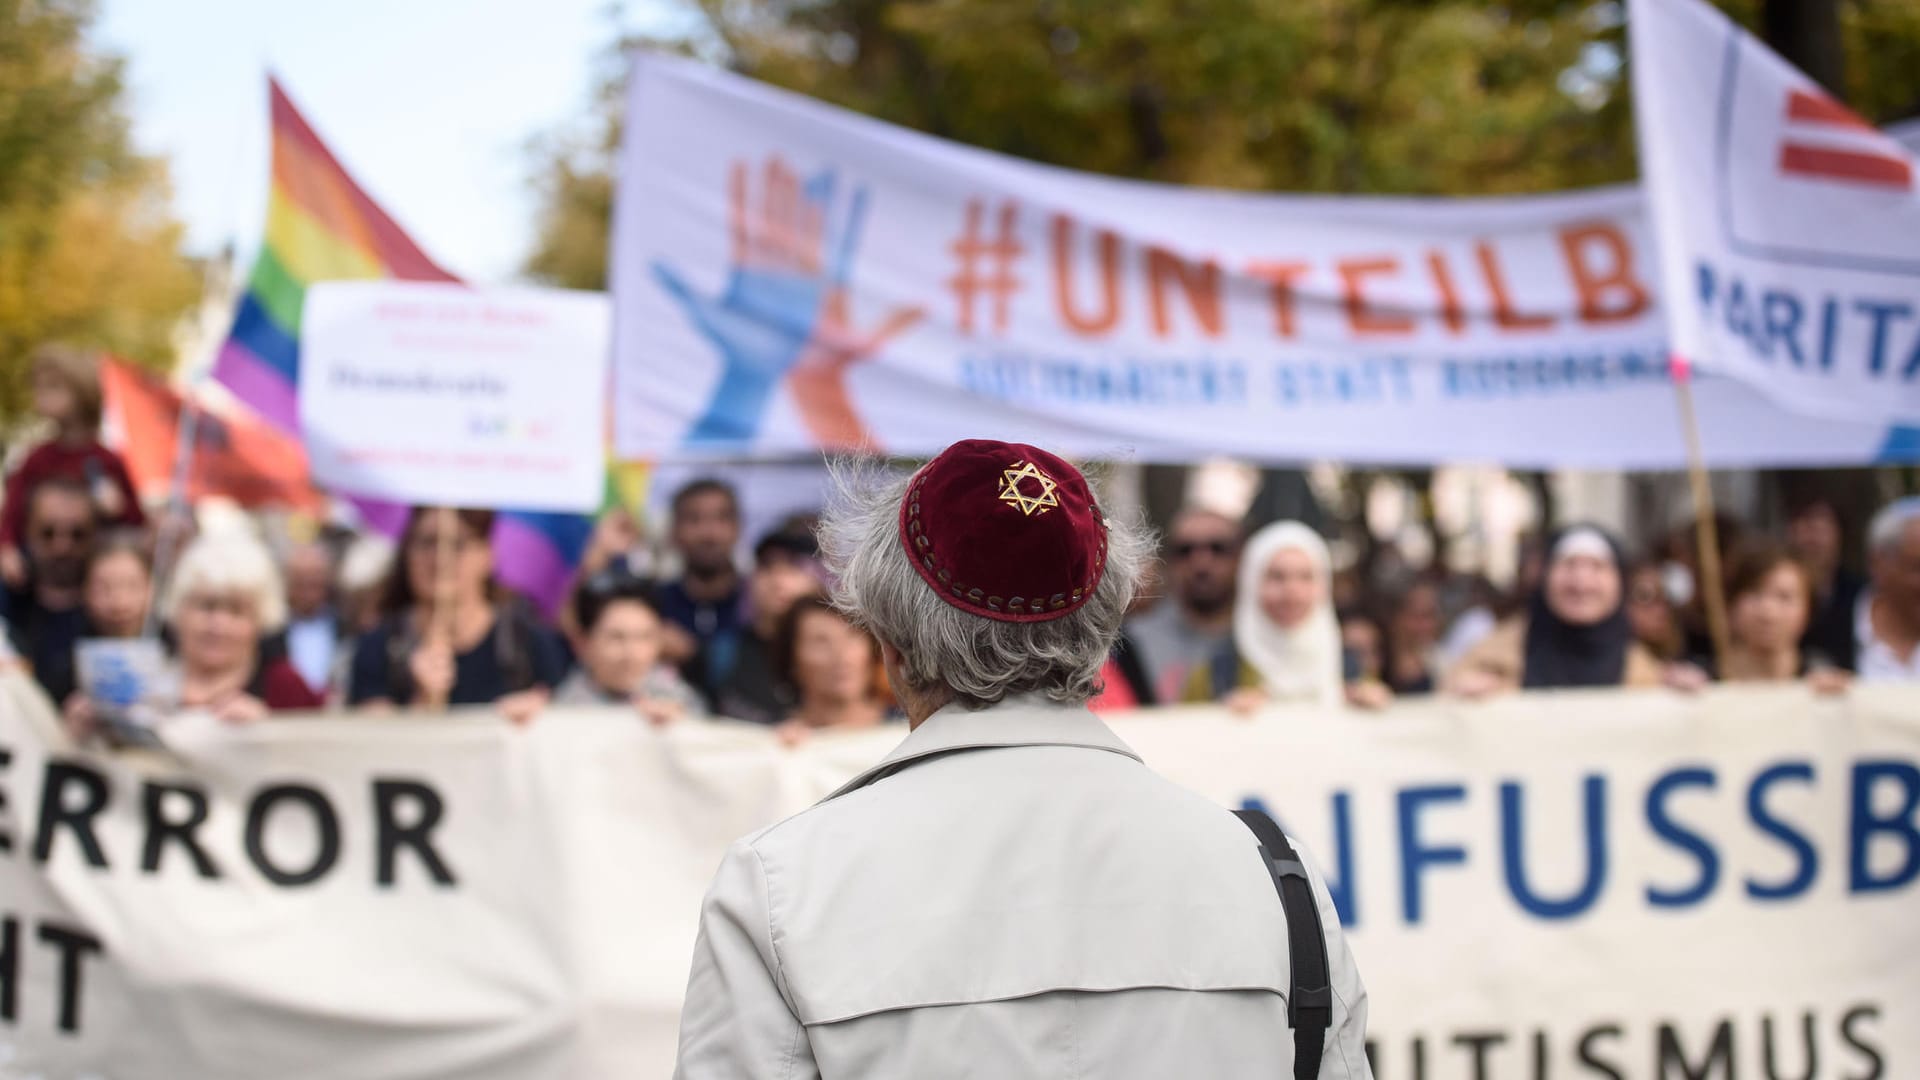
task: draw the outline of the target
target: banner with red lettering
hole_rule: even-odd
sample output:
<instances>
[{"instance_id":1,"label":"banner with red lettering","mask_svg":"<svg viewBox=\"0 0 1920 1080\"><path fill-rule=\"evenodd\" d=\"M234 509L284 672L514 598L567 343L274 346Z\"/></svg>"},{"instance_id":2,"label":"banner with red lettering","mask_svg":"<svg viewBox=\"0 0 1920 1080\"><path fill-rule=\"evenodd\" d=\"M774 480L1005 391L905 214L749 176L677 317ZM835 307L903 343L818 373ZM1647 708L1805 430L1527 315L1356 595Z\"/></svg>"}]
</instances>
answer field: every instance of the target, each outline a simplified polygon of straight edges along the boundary
<instances>
[{"instance_id":1,"label":"banner with red lettering","mask_svg":"<svg viewBox=\"0 0 1920 1080\"><path fill-rule=\"evenodd\" d=\"M635 53L613 239L618 452L635 458L761 457L856 446L923 455L965 436L1037 441L1076 455L1184 462L1223 454L1261 461L1332 459L1362 463L1485 461L1540 467L1666 468L1684 465L1654 253L1640 192L1627 186L1537 197L1434 199L1280 196L1145 184L1042 166L924 136L678 58ZM1718 465L1855 464L1920 456L1920 429L1797 416L1746 384L1707 378L1698 392L1707 452Z\"/></svg>"}]
</instances>

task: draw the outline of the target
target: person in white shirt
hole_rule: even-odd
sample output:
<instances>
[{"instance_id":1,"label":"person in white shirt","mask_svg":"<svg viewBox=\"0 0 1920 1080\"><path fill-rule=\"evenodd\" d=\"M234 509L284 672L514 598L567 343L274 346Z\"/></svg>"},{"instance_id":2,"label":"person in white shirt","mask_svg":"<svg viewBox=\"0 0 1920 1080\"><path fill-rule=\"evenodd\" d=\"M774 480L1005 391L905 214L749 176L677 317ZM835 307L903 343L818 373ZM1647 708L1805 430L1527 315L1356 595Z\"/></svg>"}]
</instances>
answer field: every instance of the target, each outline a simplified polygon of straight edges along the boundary
<instances>
[{"instance_id":1,"label":"person in white shirt","mask_svg":"<svg viewBox=\"0 0 1920 1080\"><path fill-rule=\"evenodd\" d=\"M1870 586L1857 604L1855 622L1855 671L1862 682L1920 681L1920 495L1897 500L1881 510L1872 520L1868 534Z\"/></svg>"},{"instance_id":2,"label":"person in white shirt","mask_svg":"<svg viewBox=\"0 0 1920 1080\"><path fill-rule=\"evenodd\" d=\"M822 529L840 607L881 642L882 662L912 727L898 749L812 809L737 842L728 852L705 901L680 1027L678 1080L1066 1080L1273 1080L1280 1077L1367 1078L1365 993L1323 882L1276 830L1261 841L1229 811L1158 776L1087 708L1150 551L1143 529L1105 519L1078 469L1035 447L972 439L950 447L906 482L850 479Z\"/></svg>"}]
</instances>

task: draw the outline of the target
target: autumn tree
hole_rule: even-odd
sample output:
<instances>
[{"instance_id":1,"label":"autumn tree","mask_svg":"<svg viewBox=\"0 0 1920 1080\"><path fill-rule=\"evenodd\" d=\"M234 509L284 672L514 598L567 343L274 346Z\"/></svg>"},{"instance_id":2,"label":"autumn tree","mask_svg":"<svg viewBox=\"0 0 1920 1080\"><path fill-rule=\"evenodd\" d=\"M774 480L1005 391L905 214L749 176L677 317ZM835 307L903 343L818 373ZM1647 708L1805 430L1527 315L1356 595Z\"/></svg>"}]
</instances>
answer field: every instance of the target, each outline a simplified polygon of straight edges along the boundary
<instances>
[{"instance_id":1,"label":"autumn tree","mask_svg":"<svg viewBox=\"0 0 1920 1080\"><path fill-rule=\"evenodd\" d=\"M25 358L40 341L58 340L103 348L161 370L173 361L172 336L201 293L198 274L179 251L182 229L169 210L167 180L162 163L136 153L129 143L120 61L94 51L84 37L95 13L91 0L0 0L0 419L15 418L24 399Z\"/></svg>"},{"instance_id":2,"label":"autumn tree","mask_svg":"<svg viewBox=\"0 0 1920 1080\"><path fill-rule=\"evenodd\" d=\"M1631 179L1636 171L1625 65L1625 3L1603 0L1040 0L698 0L701 26L681 39L650 45L696 51L757 78L939 136L1062 166L1161 181L1277 191L1458 195L1548 191ZM590 121L535 147L544 214L530 275L579 288L604 285L613 153L618 141L620 50L614 48ZM1850 97L1870 118L1885 122L1920 110L1920 7L1909 0L1849 0L1842 11ZM1760 28L1763 0L1723 0L1721 6L1750 27ZM1809 0L1764 0L1776 8Z\"/></svg>"}]
</instances>

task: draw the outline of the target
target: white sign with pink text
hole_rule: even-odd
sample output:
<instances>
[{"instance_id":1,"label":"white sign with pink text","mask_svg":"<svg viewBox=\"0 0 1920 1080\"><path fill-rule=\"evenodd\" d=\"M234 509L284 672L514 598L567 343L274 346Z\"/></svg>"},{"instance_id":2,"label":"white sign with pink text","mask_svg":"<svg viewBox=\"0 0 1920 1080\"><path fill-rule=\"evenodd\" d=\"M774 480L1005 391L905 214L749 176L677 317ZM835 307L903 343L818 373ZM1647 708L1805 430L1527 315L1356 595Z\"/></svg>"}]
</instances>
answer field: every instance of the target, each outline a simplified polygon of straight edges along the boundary
<instances>
[{"instance_id":1,"label":"white sign with pink text","mask_svg":"<svg viewBox=\"0 0 1920 1080\"><path fill-rule=\"evenodd\" d=\"M301 426L315 481L341 493L414 504L584 512L600 504L604 482L604 420L601 407L610 335L610 305L603 294L535 288L476 288L440 283L359 281L320 283L307 292L302 323Z\"/></svg>"}]
</instances>

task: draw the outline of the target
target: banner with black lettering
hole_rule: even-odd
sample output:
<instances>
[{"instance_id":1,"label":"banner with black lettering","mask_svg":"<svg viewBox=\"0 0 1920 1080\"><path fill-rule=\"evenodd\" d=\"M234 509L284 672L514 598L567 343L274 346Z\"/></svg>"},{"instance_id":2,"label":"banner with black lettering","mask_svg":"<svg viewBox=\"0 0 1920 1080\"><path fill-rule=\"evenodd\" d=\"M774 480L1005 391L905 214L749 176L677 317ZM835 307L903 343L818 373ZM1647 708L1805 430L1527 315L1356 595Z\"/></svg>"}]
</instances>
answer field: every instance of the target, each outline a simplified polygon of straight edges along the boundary
<instances>
[{"instance_id":1,"label":"banner with black lettering","mask_svg":"<svg viewBox=\"0 0 1920 1080\"><path fill-rule=\"evenodd\" d=\"M792 750L747 725L685 723L657 731L618 710L557 711L520 730L490 716L285 719L237 730L188 714L166 724L167 752L103 754L70 745L37 690L13 675L0 678L0 1077L131 1080L667 1077L701 894L728 840L804 807L888 750L901 731L818 738ZM1727 1080L1859 1080L1920 1076L1920 688L1866 688L1820 700L1797 688L1720 691L1692 699L1662 692L1518 696L1484 705L1420 704L1374 714L1276 710L1246 722L1206 708L1118 718L1112 726L1155 768L1229 806L1256 801L1278 814L1327 876L1372 997L1372 1060L1379 1080L1576 1080L1645 1077Z\"/></svg>"}]
</instances>

